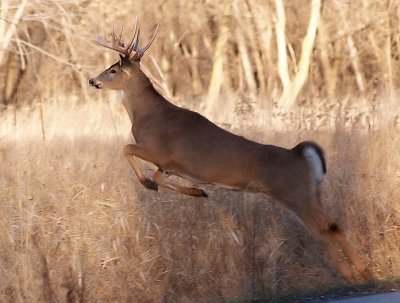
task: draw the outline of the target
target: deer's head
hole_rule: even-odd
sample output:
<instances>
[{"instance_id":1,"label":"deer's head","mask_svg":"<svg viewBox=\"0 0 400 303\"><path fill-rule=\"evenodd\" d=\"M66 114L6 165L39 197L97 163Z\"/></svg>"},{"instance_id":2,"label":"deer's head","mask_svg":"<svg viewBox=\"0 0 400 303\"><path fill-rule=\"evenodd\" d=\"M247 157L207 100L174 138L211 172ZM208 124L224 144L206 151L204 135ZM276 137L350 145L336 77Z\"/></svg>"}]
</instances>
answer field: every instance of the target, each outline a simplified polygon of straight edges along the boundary
<instances>
[{"instance_id":1,"label":"deer's head","mask_svg":"<svg viewBox=\"0 0 400 303\"><path fill-rule=\"evenodd\" d=\"M105 70L96 77L89 80L89 85L95 88L100 89L122 90L126 87L127 83L132 77L140 79L142 77L142 73L140 70L140 60L146 51L152 44L157 34L158 26L160 25L157 25L153 35L149 43L145 47L141 48L139 47L140 39L140 27L136 19L135 30L130 42L126 44L120 40L122 39L123 27L118 37L115 33L114 28L111 34L111 41L107 40L106 34L103 39L98 35L96 42L100 45L114 50L120 53L120 60Z\"/></svg>"}]
</instances>

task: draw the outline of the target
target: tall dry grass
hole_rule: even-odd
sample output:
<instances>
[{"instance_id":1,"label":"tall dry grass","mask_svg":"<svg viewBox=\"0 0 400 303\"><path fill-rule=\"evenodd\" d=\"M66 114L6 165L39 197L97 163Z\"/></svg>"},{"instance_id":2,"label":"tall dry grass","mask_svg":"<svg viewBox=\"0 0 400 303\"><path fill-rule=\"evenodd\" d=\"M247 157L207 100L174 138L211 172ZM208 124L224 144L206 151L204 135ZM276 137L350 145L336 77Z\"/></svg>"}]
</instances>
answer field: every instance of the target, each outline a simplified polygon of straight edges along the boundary
<instances>
[{"instance_id":1,"label":"tall dry grass","mask_svg":"<svg viewBox=\"0 0 400 303\"><path fill-rule=\"evenodd\" d=\"M0 302L204 302L249 301L289 292L325 288L344 283L318 246L293 216L264 196L243 192L231 192L212 187L205 188L211 198L191 198L161 189L158 193L150 192L139 184L127 164L121 152L122 146L129 141L129 121L120 103L101 102L80 104L72 100L61 99L52 101L42 108L47 140L42 140L41 116L39 108L25 107L15 114L11 108L1 117L0 234L0 260L2 275ZM316 131L303 124L298 128L294 120L292 130L277 132L261 127L245 130L246 122L230 126L249 138L289 147L304 139L318 140L327 151L328 175L322 186L324 208L343 226L347 236L367 262L376 277L391 280L399 277L400 251L400 206L399 201L400 159L395 151L400 148L398 129L390 127L367 130L345 126L343 117L334 128ZM317 116L312 123L319 123ZM153 168L147 165L146 172Z\"/></svg>"},{"instance_id":2,"label":"tall dry grass","mask_svg":"<svg viewBox=\"0 0 400 303\"><path fill-rule=\"evenodd\" d=\"M328 175L322 186L324 207L342 226L376 277L390 280L400 277L400 204L399 111L399 35L400 5L395 1L323 1L308 77L295 106L289 111L281 111L279 99L284 91L277 42L277 6L283 4L286 21L284 33L287 59L287 75L292 81L299 69L303 41L310 16L310 1L221 1L217 2L159 1L28 1L0 1L0 51L0 101L5 105L0 114L0 302L209 302L250 301L283 293L330 287L342 282L318 246L292 216L264 196L205 187L210 199L194 199L163 190L150 193L137 182L121 153L122 146L130 141L129 120L116 94L87 90L86 80L116 60L117 55L95 46L93 40L101 29L132 23L133 16L138 15L145 33L157 22L162 23L157 40L143 59L143 66L162 92L176 104L197 110L228 129L258 141L290 147L305 139L317 140L325 149L328 162Z\"/></svg>"}]
</instances>

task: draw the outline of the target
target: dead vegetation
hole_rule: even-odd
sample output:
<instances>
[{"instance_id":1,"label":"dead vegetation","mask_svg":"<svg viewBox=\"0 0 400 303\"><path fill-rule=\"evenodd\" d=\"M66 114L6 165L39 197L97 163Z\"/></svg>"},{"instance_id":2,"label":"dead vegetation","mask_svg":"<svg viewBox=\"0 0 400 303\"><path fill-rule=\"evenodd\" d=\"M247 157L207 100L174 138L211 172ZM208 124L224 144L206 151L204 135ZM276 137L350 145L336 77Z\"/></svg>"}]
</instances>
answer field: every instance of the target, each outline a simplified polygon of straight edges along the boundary
<instances>
[{"instance_id":1,"label":"dead vegetation","mask_svg":"<svg viewBox=\"0 0 400 303\"><path fill-rule=\"evenodd\" d=\"M114 23L117 28L125 24L126 29L132 29L134 16L139 16L145 32L156 23L161 24L155 46L145 60L145 65L162 85L165 93L177 98L200 96L207 93L213 102L217 102L220 93L233 92L243 98L261 95L259 106L271 104L274 98L278 101L281 94L288 97L300 82L307 80L298 100L320 97L333 98L385 90L393 99L399 78L400 35L399 31L400 5L395 1L306 1L221 1L217 3L173 1L110 1L106 2L96 1L5 1L1 2L0 33L3 37L0 47L0 65L6 69L0 75L6 83L0 100L3 104L32 102L32 98L47 97L66 92L87 97L86 79L103 65L114 61L109 54L94 45L96 34ZM64 81L53 81L61 76ZM29 85L33 80L36 86ZM123 10L114 9L123 6Z\"/></svg>"},{"instance_id":2,"label":"dead vegetation","mask_svg":"<svg viewBox=\"0 0 400 303\"><path fill-rule=\"evenodd\" d=\"M248 193L231 192L212 187L207 189L210 199L187 198L165 190L151 194L135 180L120 149L129 139L129 122L119 103L68 104L68 99L44 106L47 141L42 141L40 111L32 107L17 112L16 128L10 108L2 120L1 173L0 177L1 257L0 261L2 274L1 301L41 302L92 302L96 301L125 302L208 302L238 300L247 301L276 294L329 287L343 282L323 256L318 246L290 214L262 196ZM323 184L323 206L345 228L347 237L352 241L377 277L390 280L398 277L400 260L399 238L400 234L399 184L400 159L393 151L400 149L400 141L394 128L368 131L352 128L338 127L334 130L313 131L308 129L298 129L287 132L266 131L261 128L243 132L243 126L241 133L260 141L290 147L300 140L311 139L319 141L327 150L329 173Z\"/></svg>"}]
</instances>

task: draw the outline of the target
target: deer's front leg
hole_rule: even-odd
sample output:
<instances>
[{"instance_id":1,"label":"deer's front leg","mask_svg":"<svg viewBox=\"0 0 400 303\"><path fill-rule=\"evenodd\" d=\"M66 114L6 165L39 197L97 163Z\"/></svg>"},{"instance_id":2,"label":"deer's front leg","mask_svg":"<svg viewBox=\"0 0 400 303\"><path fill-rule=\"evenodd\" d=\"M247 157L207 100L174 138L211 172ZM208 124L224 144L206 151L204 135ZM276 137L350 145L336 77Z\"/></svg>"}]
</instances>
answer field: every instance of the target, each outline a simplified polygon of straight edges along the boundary
<instances>
[{"instance_id":1,"label":"deer's front leg","mask_svg":"<svg viewBox=\"0 0 400 303\"><path fill-rule=\"evenodd\" d=\"M140 165L135 157L136 156L140 157L140 154L144 151L138 146L133 144L129 144L124 147L124 154L131 166L134 171L135 174L141 183L142 184L147 188L153 190L158 190L158 188L157 184L150 179L144 176L144 175L140 169Z\"/></svg>"}]
</instances>

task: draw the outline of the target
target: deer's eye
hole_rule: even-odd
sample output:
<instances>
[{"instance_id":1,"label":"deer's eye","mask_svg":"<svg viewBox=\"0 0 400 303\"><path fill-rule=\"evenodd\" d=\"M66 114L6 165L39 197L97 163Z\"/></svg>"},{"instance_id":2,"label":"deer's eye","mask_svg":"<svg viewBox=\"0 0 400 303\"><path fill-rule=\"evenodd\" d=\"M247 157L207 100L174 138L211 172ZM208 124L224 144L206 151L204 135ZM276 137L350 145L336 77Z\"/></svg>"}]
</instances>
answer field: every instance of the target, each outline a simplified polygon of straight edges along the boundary
<instances>
[{"instance_id":1,"label":"deer's eye","mask_svg":"<svg viewBox=\"0 0 400 303\"><path fill-rule=\"evenodd\" d=\"M117 72L115 71L117 70L113 69L109 72L113 74Z\"/></svg>"}]
</instances>

